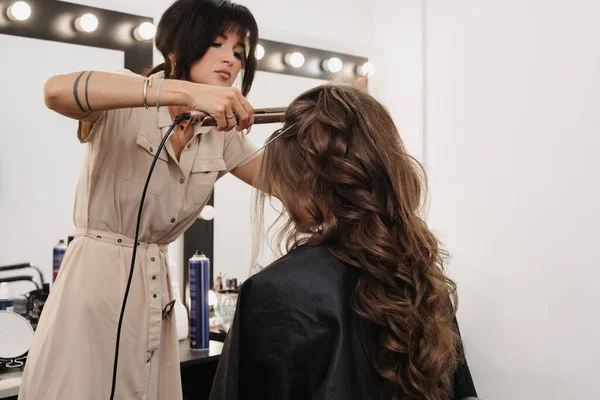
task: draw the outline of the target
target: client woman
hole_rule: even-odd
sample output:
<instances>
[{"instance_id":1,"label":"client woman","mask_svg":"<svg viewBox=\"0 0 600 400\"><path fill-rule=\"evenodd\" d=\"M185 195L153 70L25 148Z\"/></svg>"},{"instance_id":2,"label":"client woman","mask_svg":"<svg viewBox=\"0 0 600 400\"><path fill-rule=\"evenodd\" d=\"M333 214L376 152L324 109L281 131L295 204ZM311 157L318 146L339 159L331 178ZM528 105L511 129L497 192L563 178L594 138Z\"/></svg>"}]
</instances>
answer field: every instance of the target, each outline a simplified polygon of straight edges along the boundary
<instances>
[{"instance_id":1,"label":"client woman","mask_svg":"<svg viewBox=\"0 0 600 400\"><path fill-rule=\"evenodd\" d=\"M299 96L287 109L284 131L275 132L272 137L284 133L265 149L256 187L262 188L256 210L263 210L264 201L272 195L280 200L289 218L278 240L287 246L287 254L245 282L240 292L235 318L226 342L215 379L211 399L427 399L461 399L477 395L465 358L455 317L456 286L444 273L445 254L420 214L426 183L425 173L419 163L409 155L387 110L366 92L349 87L328 85L315 88Z\"/></svg>"}]
</instances>

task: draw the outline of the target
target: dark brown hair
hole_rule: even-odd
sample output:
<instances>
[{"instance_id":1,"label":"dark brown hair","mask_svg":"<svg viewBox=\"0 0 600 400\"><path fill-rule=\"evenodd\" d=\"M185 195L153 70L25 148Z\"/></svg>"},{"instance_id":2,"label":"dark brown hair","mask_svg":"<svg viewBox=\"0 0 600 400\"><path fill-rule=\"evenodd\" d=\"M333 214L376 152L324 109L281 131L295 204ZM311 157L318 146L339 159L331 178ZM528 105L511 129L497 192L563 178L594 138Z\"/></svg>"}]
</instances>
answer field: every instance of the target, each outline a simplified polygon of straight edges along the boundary
<instances>
[{"instance_id":1,"label":"dark brown hair","mask_svg":"<svg viewBox=\"0 0 600 400\"><path fill-rule=\"evenodd\" d=\"M165 61L146 74L150 75L160 71L165 71L165 76L177 79L190 80L190 67L204 56L212 44L219 36L231 31L238 33L246 40L247 47L242 62L243 72L241 93L246 96L251 88L257 65L255 52L258 41L258 29L257 24L251 12L244 6L222 0L177 0L164 12L158 24L155 39L156 46L163 56ZM174 54L174 69L169 56L170 52Z\"/></svg>"},{"instance_id":2,"label":"dark brown hair","mask_svg":"<svg viewBox=\"0 0 600 400\"><path fill-rule=\"evenodd\" d=\"M364 271L358 283L352 305L356 313L381 327L379 350L373 361L376 371L387 382L394 399L447 399L451 391L450 377L461 357L460 340L454 323L457 286L444 274L445 253L421 216L425 202L427 182L424 168L407 152L388 111L368 93L347 86L327 85L312 89L299 96L287 109L284 128L291 128L265 149L260 174L256 183L263 191L258 195L257 212L261 212L265 200L275 196L281 201L289 218L281 227L278 246L285 245L288 251L302 244L324 245L337 258ZM315 229L323 224L324 231L315 235Z\"/></svg>"}]
</instances>

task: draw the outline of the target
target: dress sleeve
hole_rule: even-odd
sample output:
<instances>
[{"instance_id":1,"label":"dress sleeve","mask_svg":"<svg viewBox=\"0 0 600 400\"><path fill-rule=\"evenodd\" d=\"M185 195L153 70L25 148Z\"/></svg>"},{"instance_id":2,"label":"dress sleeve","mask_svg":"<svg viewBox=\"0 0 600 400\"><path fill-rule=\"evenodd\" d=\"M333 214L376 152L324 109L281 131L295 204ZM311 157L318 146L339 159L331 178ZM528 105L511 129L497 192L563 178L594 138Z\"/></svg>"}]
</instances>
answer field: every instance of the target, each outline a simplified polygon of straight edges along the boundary
<instances>
[{"instance_id":1,"label":"dress sleeve","mask_svg":"<svg viewBox=\"0 0 600 400\"><path fill-rule=\"evenodd\" d=\"M225 133L223 154L224 152L224 160L228 171L231 171L237 167L243 165L239 165L244 159L254 153L257 149L244 134L234 129ZM246 164L252 160L250 158L243 163Z\"/></svg>"},{"instance_id":2,"label":"dress sleeve","mask_svg":"<svg viewBox=\"0 0 600 400\"><path fill-rule=\"evenodd\" d=\"M116 110L108 110L101 112L96 122L80 121L79 120L77 132L77 137L80 143L85 143L92 142L96 136L102 135L97 132L102 130L96 127L103 124L103 120L110 119L110 114L116 113ZM125 69L121 69L116 71L116 73L132 76L136 76L143 77L140 75L136 74L129 70Z\"/></svg>"}]
</instances>

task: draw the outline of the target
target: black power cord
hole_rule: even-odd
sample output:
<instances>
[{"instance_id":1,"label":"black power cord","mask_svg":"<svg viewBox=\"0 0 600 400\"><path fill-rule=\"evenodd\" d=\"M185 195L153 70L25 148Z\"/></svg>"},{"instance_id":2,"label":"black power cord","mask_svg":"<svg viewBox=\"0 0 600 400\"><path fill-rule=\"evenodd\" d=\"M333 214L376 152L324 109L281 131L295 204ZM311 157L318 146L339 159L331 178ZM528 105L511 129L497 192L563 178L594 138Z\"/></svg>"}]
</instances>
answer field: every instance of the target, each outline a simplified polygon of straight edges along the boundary
<instances>
[{"instance_id":1,"label":"black power cord","mask_svg":"<svg viewBox=\"0 0 600 400\"><path fill-rule=\"evenodd\" d=\"M117 369L119 352L120 338L124 313L132 280L138 243L139 234L139 230L144 201L149 183L152 174L159 155L163 148L168 138L176 125L183 121L192 118L192 113L187 112L177 116L162 140L157 150L150 168L143 190L140 203L137 220L131 264L127 284L124 295L118 324L116 340L112 382L110 400L114 399L116 384Z\"/></svg>"}]
</instances>

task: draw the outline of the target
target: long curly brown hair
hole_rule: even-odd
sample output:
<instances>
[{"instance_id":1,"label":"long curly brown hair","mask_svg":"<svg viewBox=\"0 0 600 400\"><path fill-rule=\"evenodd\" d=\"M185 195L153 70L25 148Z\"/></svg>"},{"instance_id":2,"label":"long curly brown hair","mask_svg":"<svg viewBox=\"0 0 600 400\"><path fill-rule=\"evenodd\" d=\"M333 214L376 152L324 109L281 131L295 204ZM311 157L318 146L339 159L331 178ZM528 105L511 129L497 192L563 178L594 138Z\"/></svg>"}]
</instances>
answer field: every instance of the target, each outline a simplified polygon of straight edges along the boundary
<instances>
[{"instance_id":1,"label":"long curly brown hair","mask_svg":"<svg viewBox=\"0 0 600 400\"><path fill-rule=\"evenodd\" d=\"M356 313L382 327L379 352L373 360L376 371L387 382L393 399L448 399L451 394L450 377L461 357L460 340L454 322L456 306L456 285L443 273L446 255L420 215L425 204L427 182L424 168L407 152L388 110L367 93L348 86L324 85L310 90L299 96L287 109L284 128L291 128L266 147L257 185L260 189L257 204L258 217L261 222L265 199L277 198L284 205L277 244L289 250L306 243L326 246L335 257L366 272L359 280L352 306ZM314 232L321 225L324 230L319 234Z\"/></svg>"}]
</instances>

